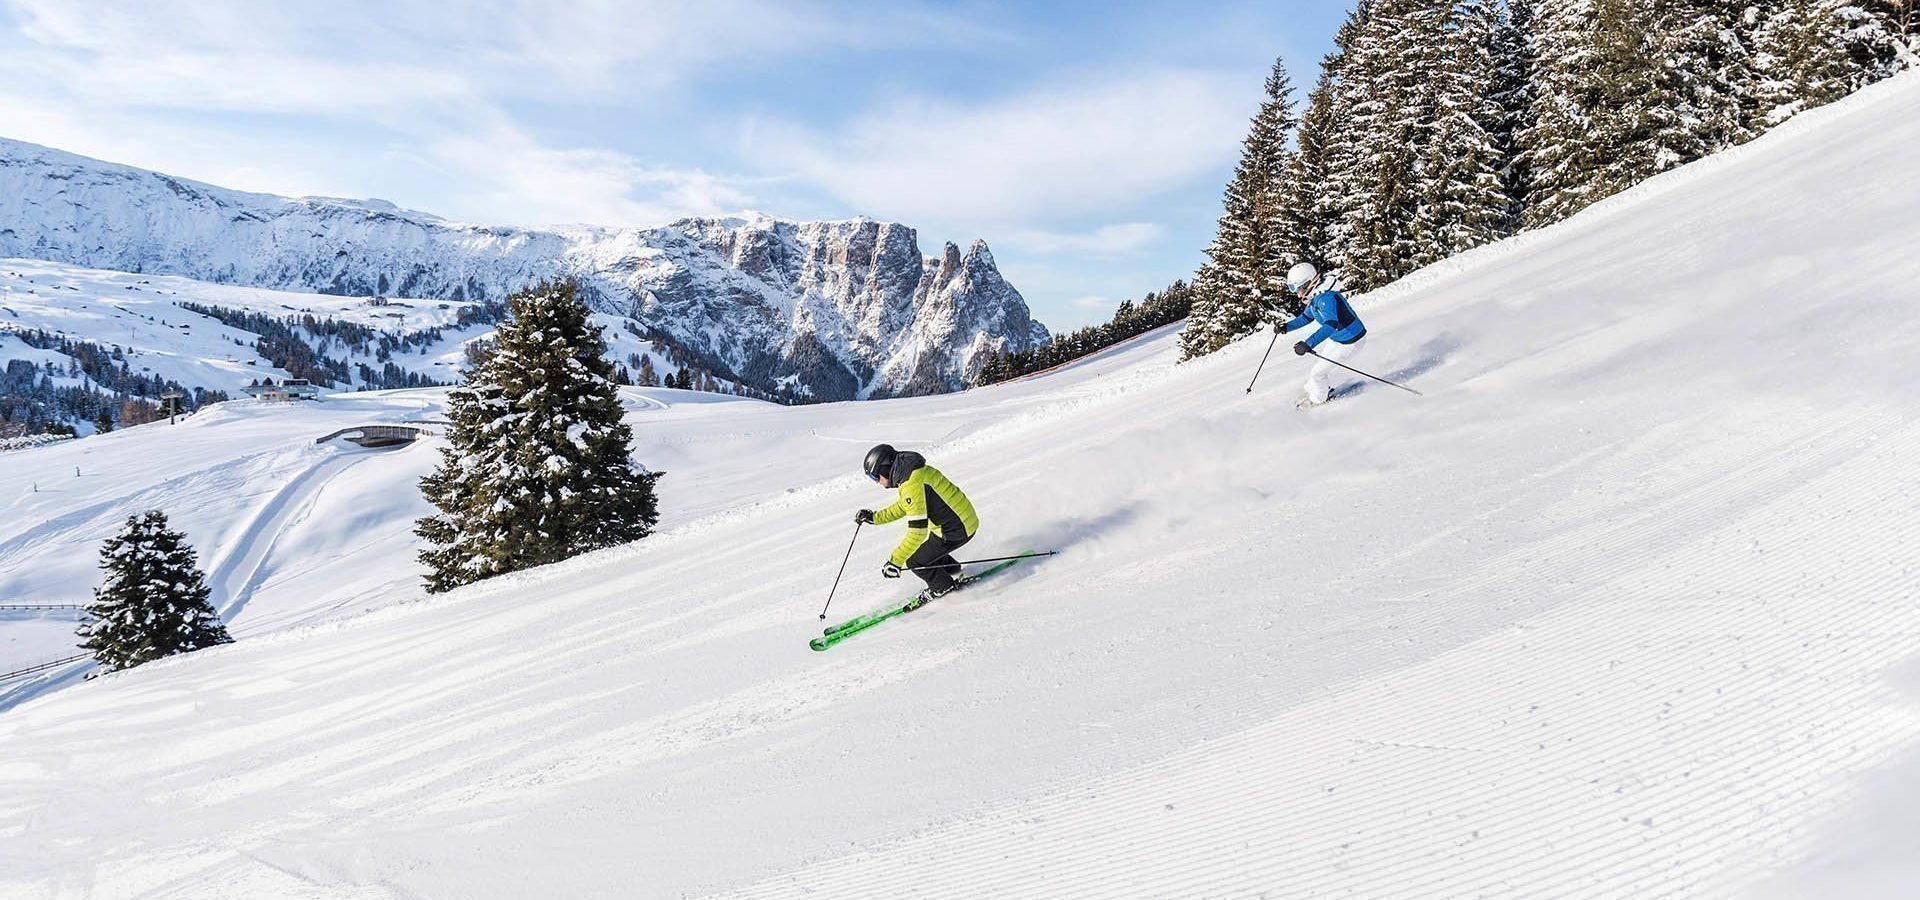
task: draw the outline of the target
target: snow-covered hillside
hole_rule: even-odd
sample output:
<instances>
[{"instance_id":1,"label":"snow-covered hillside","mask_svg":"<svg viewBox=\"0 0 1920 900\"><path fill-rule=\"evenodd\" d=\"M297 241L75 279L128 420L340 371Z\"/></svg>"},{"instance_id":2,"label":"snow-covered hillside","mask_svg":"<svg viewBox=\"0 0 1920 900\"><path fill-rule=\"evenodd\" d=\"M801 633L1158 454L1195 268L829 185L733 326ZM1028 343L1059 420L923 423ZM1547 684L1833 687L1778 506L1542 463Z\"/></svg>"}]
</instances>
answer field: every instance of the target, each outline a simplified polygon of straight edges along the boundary
<instances>
[{"instance_id":1,"label":"snow-covered hillside","mask_svg":"<svg viewBox=\"0 0 1920 900\"><path fill-rule=\"evenodd\" d=\"M74 340L124 348L130 368L187 385L239 394L239 388L262 377L287 378L287 371L269 365L253 348L258 335L180 307L182 303L259 313L277 318L308 315L396 334L443 329L443 339L391 357L405 369L447 384L456 381L464 359L461 348L463 341L492 332L490 326L457 327L457 315L470 303L375 303L368 297L347 297L235 287L166 276L152 276L85 268L29 259L0 259L0 342L7 331L40 331ZM350 363L382 365L373 355L335 346L332 353ZM15 344L0 353L0 359L25 358L29 349Z\"/></svg>"},{"instance_id":2,"label":"snow-covered hillside","mask_svg":"<svg viewBox=\"0 0 1920 900\"><path fill-rule=\"evenodd\" d=\"M868 220L796 222L761 216L683 221L652 229L574 227L546 230L461 225L379 201L282 197L245 193L0 138L0 257L24 257L127 272L176 275L206 281L288 290L443 301L494 299L543 277L567 273L585 282L600 312L625 318L699 358L703 368L769 392L783 385L802 398L833 399L947 391L961 386L978 368L984 349L1032 349L1048 340L1018 292L1001 277L985 244L977 241L965 252L948 243L940 256L923 257L913 228Z\"/></svg>"},{"instance_id":3,"label":"snow-covered hillside","mask_svg":"<svg viewBox=\"0 0 1920 900\"><path fill-rule=\"evenodd\" d=\"M21 359L64 372L77 362L53 349L28 346L20 335L31 332L122 351L129 372L241 398L244 387L265 377L279 381L293 374L263 357L257 347L261 335L242 321L230 326L215 315L256 314L283 321L312 318L327 326L361 326L370 337L361 345L297 324L291 327L295 339L329 362L345 367L339 378L322 382L332 391L384 386L379 380L399 380L389 369L439 384L457 384L467 363L466 344L490 336L497 311L472 302L430 302L292 292L223 285L170 276L136 274L27 259L0 259L0 365ZM661 375L681 367L662 346L638 336L623 317L596 314L611 360L636 372L644 359ZM81 375L74 382L112 393L112 389ZM92 426L83 420L74 422L86 433Z\"/></svg>"},{"instance_id":4,"label":"snow-covered hillside","mask_svg":"<svg viewBox=\"0 0 1920 900\"><path fill-rule=\"evenodd\" d=\"M236 620L238 643L76 685L0 712L0 891L23 896L811 896L842 897L1907 896L1920 783L1920 642L1920 323L1913 314L1920 179L1920 77L1904 76L1797 119L1752 145L1656 179L1558 226L1485 248L1358 300L1372 346L1354 364L1418 385L1425 398L1363 384L1321 410L1293 408L1302 366L1282 350L1246 395L1265 336L1178 368L1170 331L1039 378L943 397L797 408L631 394L637 458L662 470L663 532L649 540L427 599L395 546L365 552L342 517L273 512L266 496L239 505L253 529L209 520L187 530L210 559L240 552L226 534L279 535L265 558L312 569L304 591L368 597L325 620L268 611L306 607L272 563ZM1062 551L817 654L806 647L859 509L888 499L854 471L865 446L881 439L920 449L970 492L985 524L965 556L1044 548ZM59 540L82 555L95 535L59 525L211 496L196 480L231 425L234 451L293 455L316 421L269 439L239 410L9 455L0 490L9 523L9 554ZM406 512L398 493L430 447L377 457L316 446L312 462L245 480L303 497L318 465L369 510L369 539ZM835 615L869 609L903 590L874 573L894 532L861 535ZM67 474L84 452L132 474L67 500L28 493L21 481Z\"/></svg>"}]
</instances>

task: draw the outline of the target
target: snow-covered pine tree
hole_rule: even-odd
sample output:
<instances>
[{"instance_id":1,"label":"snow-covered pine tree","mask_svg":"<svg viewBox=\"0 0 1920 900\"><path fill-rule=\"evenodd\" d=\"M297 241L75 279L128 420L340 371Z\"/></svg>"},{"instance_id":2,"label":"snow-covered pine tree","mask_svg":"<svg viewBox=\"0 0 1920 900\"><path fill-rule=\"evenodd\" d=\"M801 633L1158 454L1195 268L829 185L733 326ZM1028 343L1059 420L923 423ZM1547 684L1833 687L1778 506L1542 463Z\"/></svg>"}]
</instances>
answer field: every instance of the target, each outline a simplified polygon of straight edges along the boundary
<instances>
[{"instance_id":1,"label":"snow-covered pine tree","mask_svg":"<svg viewBox=\"0 0 1920 900\"><path fill-rule=\"evenodd\" d=\"M1653 22L1662 37L1656 43L1665 59L1664 79L1679 109L1665 143L1676 148L1682 164L1748 140L1746 105L1750 104L1751 29L1745 26L1745 4L1728 3L1723 0L1663 0Z\"/></svg>"},{"instance_id":2,"label":"snow-covered pine tree","mask_svg":"<svg viewBox=\"0 0 1920 900\"><path fill-rule=\"evenodd\" d=\"M1840 42L1853 64L1854 74L1849 90L1886 78L1903 69L1920 67L1920 12L1914 0L1829 0L1824 5L1841 21Z\"/></svg>"},{"instance_id":3,"label":"snow-covered pine tree","mask_svg":"<svg viewBox=\"0 0 1920 900\"><path fill-rule=\"evenodd\" d=\"M1530 168L1520 148L1519 136L1533 125L1533 104L1536 57L1534 46L1534 0L1507 0L1505 14L1501 16L1493 40L1493 84L1490 98L1501 108L1502 120L1493 135L1494 146L1503 164L1501 172L1502 186L1508 205L1499 230L1504 234L1514 233L1522 227L1531 186Z\"/></svg>"},{"instance_id":4,"label":"snow-covered pine tree","mask_svg":"<svg viewBox=\"0 0 1920 900\"><path fill-rule=\"evenodd\" d=\"M653 473L640 472L629 459L631 430L623 421L600 328L593 325L572 281L545 282L509 297L510 319L497 329L497 350L449 395L448 412L452 424L440 466L422 480L422 491L439 511L416 522L416 532L432 546L421 553L428 591L443 591L499 574L556 562L584 552L644 538L657 520Z\"/></svg>"},{"instance_id":5,"label":"snow-covered pine tree","mask_svg":"<svg viewBox=\"0 0 1920 900\"><path fill-rule=\"evenodd\" d=\"M85 612L87 618L77 630L83 647L108 671L116 671L180 653L231 642L231 637L209 602L210 591L183 534L170 530L165 514L156 510L128 517L121 531L103 544L99 557L104 576Z\"/></svg>"},{"instance_id":6,"label":"snow-covered pine tree","mask_svg":"<svg viewBox=\"0 0 1920 900\"><path fill-rule=\"evenodd\" d=\"M1329 256L1330 226L1337 217L1326 189L1328 162L1334 146L1340 139L1338 112L1333 96L1332 71L1337 65L1337 58L1331 56L1323 62L1322 71L1297 130L1295 150L1289 157L1282 177L1279 230L1279 242L1292 259L1311 262L1322 271L1331 271L1333 267ZM1299 302L1291 298L1287 300L1287 311L1297 313Z\"/></svg>"},{"instance_id":7,"label":"snow-covered pine tree","mask_svg":"<svg viewBox=\"0 0 1920 900\"><path fill-rule=\"evenodd\" d=\"M1232 335L1217 321L1218 299L1229 293L1218 266L1209 261L1202 264L1193 283L1191 307L1180 336L1181 360L1190 359L1215 351L1232 341Z\"/></svg>"},{"instance_id":8,"label":"snow-covered pine tree","mask_svg":"<svg viewBox=\"0 0 1920 900\"><path fill-rule=\"evenodd\" d=\"M1502 26L1501 14L1493 0L1463 0L1454 6L1451 20L1433 35L1444 52L1431 86L1435 104L1431 143L1423 151L1419 170L1422 196L1417 255L1401 263L1409 271L1498 238L1508 218L1510 203L1501 174L1506 167L1499 136L1506 113L1495 99L1497 91L1495 50Z\"/></svg>"},{"instance_id":9,"label":"snow-covered pine tree","mask_svg":"<svg viewBox=\"0 0 1920 900\"><path fill-rule=\"evenodd\" d=\"M1683 111L1663 68L1667 59L1654 31L1657 6L1637 0L1538 0L1535 9L1536 61L1532 126L1519 136L1523 157L1533 176L1526 223L1530 227L1556 222L1595 202L1680 162L1682 149L1671 144L1683 133L1673 127Z\"/></svg>"},{"instance_id":10,"label":"snow-covered pine tree","mask_svg":"<svg viewBox=\"0 0 1920 900\"><path fill-rule=\"evenodd\" d=\"M1312 194L1312 216L1319 233L1317 268L1346 282L1355 243L1348 226L1349 215L1356 204L1355 173L1360 161L1352 103L1358 93L1348 89L1346 71L1355 48L1369 20L1374 0L1358 0L1335 35L1334 50L1324 58L1308 117L1314 134L1322 136L1317 171L1302 179L1289 191Z\"/></svg>"},{"instance_id":11,"label":"snow-covered pine tree","mask_svg":"<svg viewBox=\"0 0 1920 900\"><path fill-rule=\"evenodd\" d=\"M1429 147L1438 100L1433 87L1440 70L1446 5L1424 0L1378 0L1370 5L1342 59L1336 95L1349 116L1341 161L1330 174L1328 188L1342 196L1347 204L1336 232L1336 253L1346 287L1366 292L1406 273L1409 261L1427 255L1419 240L1422 157Z\"/></svg>"},{"instance_id":12,"label":"snow-covered pine tree","mask_svg":"<svg viewBox=\"0 0 1920 900\"><path fill-rule=\"evenodd\" d=\"M1692 81L1706 77L1698 72L1677 71L1674 67L1696 63L1684 46L1688 38L1671 27L1685 11L1686 0L1596 0L1594 26L1597 49L1589 76L1598 94L1593 120L1601 158L1594 176L1594 199L1614 195L1650 177L1700 157L1708 151L1705 122Z\"/></svg>"},{"instance_id":13,"label":"snow-covered pine tree","mask_svg":"<svg viewBox=\"0 0 1920 900\"><path fill-rule=\"evenodd\" d=\"M1281 238L1282 179L1290 153L1286 144L1297 123L1293 111L1291 83L1282 61L1276 59L1266 81L1264 99L1251 124L1234 177L1227 186L1216 236L1207 253L1217 275L1208 288L1220 292L1209 299L1205 329L1190 332L1200 341L1189 356L1210 352L1258 328L1267 306L1281 303L1284 295L1284 271L1294 262Z\"/></svg>"},{"instance_id":14,"label":"snow-covered pine tree","mask_svg":"<svg viewBox=\"0 0 1920 900\"><path fill-rule=\"evenodd\" d=\"M1754 9L1753 37L1754 47L1748 128L1756 134L1804 110L1841 98L1855 86L1857 68L1847 46L1846 23L1831 0L1772 0Z\"/></svg>"}]
</instances>

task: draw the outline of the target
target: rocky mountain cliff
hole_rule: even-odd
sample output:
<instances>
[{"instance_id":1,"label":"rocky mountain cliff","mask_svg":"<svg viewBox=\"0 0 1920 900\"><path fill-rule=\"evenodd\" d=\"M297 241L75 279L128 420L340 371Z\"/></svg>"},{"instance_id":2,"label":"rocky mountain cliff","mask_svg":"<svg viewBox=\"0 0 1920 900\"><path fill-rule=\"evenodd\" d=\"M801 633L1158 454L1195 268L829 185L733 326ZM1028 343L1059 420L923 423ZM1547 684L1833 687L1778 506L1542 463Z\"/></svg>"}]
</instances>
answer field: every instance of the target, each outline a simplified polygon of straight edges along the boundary
<instances>
[{"instance_id":1,"label":"rocky mountain cliff","mask_svg":"<svg viewBox=\"0 0 1920 900\"><path fill-rule=\"evenodd\" d=\"M1049 340L1018 292L1001 276L984 241L962 250L949 242L938 257L923 257L913 228L876 221L797 222L764 217L684 220L648 230L582 227L531 229L463 225L380 201L282 197L236 191L0 138L0 257L25 257L121 271L177 275L214 282L335 294L472 300L497 297L540 278L564 274L579 278L600 311L629 317L650 336L684 348L716 374L805 399L832 400L941 392L959 388L976 372L985 349L1029 349Z\"/></svg>"}]
</instances>

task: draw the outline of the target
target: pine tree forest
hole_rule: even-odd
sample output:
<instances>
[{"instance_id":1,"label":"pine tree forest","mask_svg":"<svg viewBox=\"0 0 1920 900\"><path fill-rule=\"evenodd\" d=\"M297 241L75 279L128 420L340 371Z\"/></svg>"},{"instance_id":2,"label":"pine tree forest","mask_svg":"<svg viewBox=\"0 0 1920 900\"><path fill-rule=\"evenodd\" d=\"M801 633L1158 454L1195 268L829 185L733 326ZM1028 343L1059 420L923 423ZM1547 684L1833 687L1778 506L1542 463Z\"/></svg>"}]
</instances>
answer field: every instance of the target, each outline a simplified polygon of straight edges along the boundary
<instances>
[{"instance_id":1,"label":"pine tree forest","mask_svg":"<svg viewBox=\"0 0 1920 900\"><path fill-rule=\"evenodd\" d=\"M647 537L658 518L653 484L660 475L637 467L629 457L632 435L615 391L613 365L606 357L603 337L571 280L538 284L509 298L510 319L496 330L494 351L468 373L466 383L450 392L448 443L440 466L421 481L423 493L439 512L419 520L415 531L431 545L421 553L428 589L434 592Z\"/></svg>"},{"instance_id":2,"label":"pine tree forest","mask_svg":"<svg viewBox=\"0 0 1920 900\"><path fill-rule=\"evenodd\" d=\"M1549 225L1663 172L1757 137L1787 119L1920 63L1914 0L1358 0L1296 116L1289 73L1276 61L1224 196L1218 230L1193 284L1191 313L1181 337L1183 359L1210 353L1258 329L1266 318L1294 314L1296 301L1280 295L1281 273L1300 260L1313 263L1350 293L1374 290L1428 264L1525 229Z\"/></svg>"},{"instance_id":3,"label":"pine tree forest","mask_svg":"<svg viewBox=\"0 0 1920 900\"><path fill-rule=\"evenodd\" d=\"M1160 327L1171 324L1189 316L1193 290L1185 281L1177 281L1162 291L1149 293L1138 302L1127 300L1122 302L1109 322L1085 327L1065 335L1059 335L1045 345L1028 351L996 352L986 356L973 380L973 386L983 386L1039 372L1071 361Z\"/></svg>"}]
</instances>

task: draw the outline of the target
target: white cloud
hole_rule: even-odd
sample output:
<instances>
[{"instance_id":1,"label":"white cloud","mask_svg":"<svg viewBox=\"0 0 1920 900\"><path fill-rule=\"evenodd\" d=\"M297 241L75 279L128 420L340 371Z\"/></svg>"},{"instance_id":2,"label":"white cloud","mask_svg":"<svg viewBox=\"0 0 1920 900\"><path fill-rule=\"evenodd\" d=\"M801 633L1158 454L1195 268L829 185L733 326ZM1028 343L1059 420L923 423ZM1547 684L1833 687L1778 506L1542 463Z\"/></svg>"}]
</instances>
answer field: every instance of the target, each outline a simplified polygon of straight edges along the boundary
<instances>
[{"instance_id":1,"label":"white cloud","mask_svg":"<svg viewBox=\"0 0 1920 900\"><path fill-rule=\"evenodd\" d=\"M1167 229L1155 223L1133 222L1100 227L1090 232L1074 233L1040 230L1017 231L1011 234L1011 239L1025 251L1042 254L1074 254L1094 256L1116 256L1137 252L1163 240Z\"/></svg>"},{"instance_id":2,"label":"white cloud","mask_svg":"<svg viewBox=\"0 0 1920 900\"><path fill-rule=\"evenodd\" d=\"M697 170L679 170L650 166L626 154L596 149L554 149L545 147L503 119L489 128L458 133L435 140L424 148L428 159L452 169L458 181L471 186L465 210L451 210L454 215L472 219L467 210L511 209L514 224L578 223L613 226L662 224L679 217L720 215L750 206L751 198L736 181Z\"/></svg>"},{"instance_id":3,"label":"white cloud","mask_svg":"<svg viewBox=\"0 0 1920 900\"><path fill-rule=\"evenodd\" d=\"M964 105L920 99L901 102L838 127L816 128L783 121L756 122L743 136L743 152L773 173L792 174L821 185L851 206L881 217L918 221L1022 222L1100 212L1131 205L1146 196L1178 187L1232 160L1259 86L1233 73L1163 69L1045 89L986 103Z\"/></svg>"},{"instance_id":4,"label":"white cloud","mask_svg":"<svg viewBox=\"0 0 1920 900\"><path fill-rule=\"evenodd\" d=\"M54 75L77 93L105 102L205 110L357 114L451 100L531 98L576 103L612 100L644 105L649 91L722 67L750 69L771 66L792 55L880 45L895 46L979 31L960 16L915 10L897 3L876 3L866 9L792 0L706 0L697 4L667 0L474 0L457 4L410 2L259 3L252 0L114 0L81 4L63 0L1 0L19 23L25 57L16 60L18 73Z\"/></svg>"},{"instance_id":5,"label":"white cloud","mask_svg":"<svg viewBox=\"0 0 1920 900\"><path fill-rule=\"evenodd\" d=\"M625 153L593 147L557 147L541 141L506 111L509 98L542 95L574 102L670 81L738 54L764 61L813 41L829 44L872 35L871 29L836 26L793 5L740 0L695 4L493 2L450 7L422 4L258 4L233 0L92 4L31 0L2 0L19 30L0 37L0 119L8 136L238 188L285 194L366 195L405 177L390 171L366 178L381 162L438 177L451 203L407 202L468 220L517 223L657 224L686 215L712 215L752 205L743 179L651 164Z\"/></svg>"},{"instance_id":6,"label":"white cloud","mask_svg":"<svg viewBox=\"0 0 1920 900\"><path fill-rule=\"evenodd\" d=\"M515 115L529 104L645 120L651 97L712 72L734 77L802 55L935 43L970 46L1009 41L973 16L878 1L863 9L808 0L715 0L707 3L528 0L484 0L456 5L348 0L326 5L255 3L248 0L102 0L0 0L0 21L17 25L0 42L0 134L239 188L288 194L373 195L474 222L649 224L764 205L760 192L834 198L842 210L1022 242L1044 254L1110 256L1146 249L1165 237L1161 225L1126 221L1085 232L1050 230L1044 225L1108 214L1229 162L1259 86L1239 75L1180 69L1145 70L975 101L900 100L837 126L769 122L747 129L742 151L757 178L709 168L669 167L584 139L554 140Z\"/></svg>"},{"instance_id":7,"label":"white cloud","mask_svg":"<svg viewBox=\"0 0 1920 900\"><path fill-rule=\"evenodd\" d=\"M1068 301L1071 305L1083 309L1105 309L1113 305L1113 301L1105 297L1097 296L1084 296Z\"/></svg>"}]
</instances>

